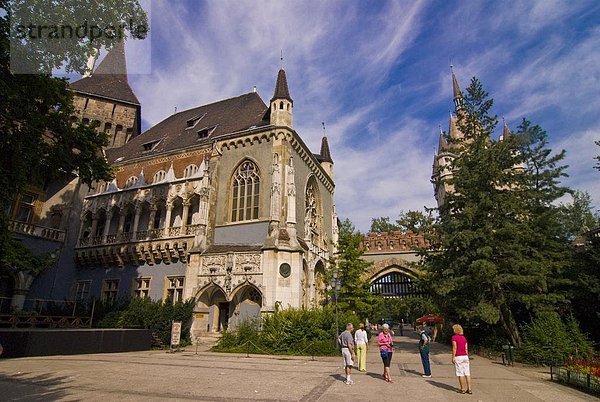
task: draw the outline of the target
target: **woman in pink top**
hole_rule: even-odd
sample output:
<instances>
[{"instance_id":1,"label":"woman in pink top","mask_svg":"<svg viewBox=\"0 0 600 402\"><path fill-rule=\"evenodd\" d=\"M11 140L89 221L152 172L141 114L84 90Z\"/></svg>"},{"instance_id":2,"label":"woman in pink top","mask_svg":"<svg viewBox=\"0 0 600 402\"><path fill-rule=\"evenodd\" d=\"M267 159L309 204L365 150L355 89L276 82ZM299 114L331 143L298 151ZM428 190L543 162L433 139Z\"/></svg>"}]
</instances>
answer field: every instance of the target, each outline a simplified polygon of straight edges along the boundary
<instances>
[{"instance_id":1,"label":"woman in pink top","mask_svg":"<svg viewBox=\"0 0 600 402\"><path fill-rule=\"evenodd\" d=\"M382 359L384 366L384 371L383 376L386 381L391 383L392 381L390 375L390 367L393 351L393 342L392 337L390 333L388 324L383 324L383 330L378 336L378 343L380 350L380 355Z\"/></svg>"},{"instance_id":2,"label":"woman in pink top","mask_svg":"<svg viewBox=\"0 0 600 402\"><path fill-rule=\"evenodd\" d=\"M454 334L451 339L452 343L452 362L455 366L456 376L458 377L460 386L460 393L465 394L472 394L472 387L470 373L470 367L468 353L468 344L464 334L463 328L458 324L456 324L452 327ZM463 377L465 377L467 385L467 391L464 390Z\"/></svg>"}]
</instances>

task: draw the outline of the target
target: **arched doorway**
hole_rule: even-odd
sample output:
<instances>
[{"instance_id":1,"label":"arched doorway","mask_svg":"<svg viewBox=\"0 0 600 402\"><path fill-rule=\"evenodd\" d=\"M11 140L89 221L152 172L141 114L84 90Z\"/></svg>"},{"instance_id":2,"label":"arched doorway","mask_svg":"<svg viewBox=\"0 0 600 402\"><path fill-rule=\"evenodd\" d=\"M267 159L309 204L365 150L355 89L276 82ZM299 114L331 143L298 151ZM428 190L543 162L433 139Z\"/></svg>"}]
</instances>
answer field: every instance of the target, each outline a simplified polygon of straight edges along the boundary
<instances>
[{"instance_id":1,"label":"arched doorway","mask_svg":"<svg viewBox=\"0 0 600 402\"><path fill-rule=\"evenodd\" d=\"M235 290L232 296L233 314L230 320L230 325L233 330L238 325L245 322L253 322L259 319L262 306L262 294L256 287L250 284L246 284Z\"/></svg>"},{"instance_id":2,"label":"arched doorway","mask_svg":"<svg viewBox=\"0 0 600 402\"><path fill-rule=\"evenodd\" d=\"M229 325L230 311L230 304L221 288L216 285L212 285L202 291L198 299L198 307L204 307L208 309L208 318L206 322L206 332L220 332L227 329Z\"/></svg>"},{"instance_id":3,"label":"arched doorway","mask_svg":"<svg viewBox=\"0 0 600 402\"><path fill-rule=\"evenodd\" d=\"M390 298L398 298L421 297L425 294L421 288L416 283L414 277L406 273L398 267L388 267L386 270L375 277L371 279L370 291L375 295Z\"/></svg>"}]
</instances>

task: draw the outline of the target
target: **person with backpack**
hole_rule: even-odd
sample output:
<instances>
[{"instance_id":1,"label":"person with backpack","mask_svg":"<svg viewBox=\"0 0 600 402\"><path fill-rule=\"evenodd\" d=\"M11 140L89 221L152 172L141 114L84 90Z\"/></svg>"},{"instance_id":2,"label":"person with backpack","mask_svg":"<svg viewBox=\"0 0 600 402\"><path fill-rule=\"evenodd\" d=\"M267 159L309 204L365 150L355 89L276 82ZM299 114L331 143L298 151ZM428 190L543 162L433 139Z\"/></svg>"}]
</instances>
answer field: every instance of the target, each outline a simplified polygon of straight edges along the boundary
<instances>
[{"instance_id":1,"label":"person with backpack","mask_svg":"<svg viewBox=\"0 0 600 402\"><path fill-rule=\"evenodd\" d=\"M431 339L428 328L425 323L424 323L420 332L419 339L419 351L424 371L422 377L427 378L431 378L431 371L429 357L430 345Z\"/></svg>"}]
</instances>

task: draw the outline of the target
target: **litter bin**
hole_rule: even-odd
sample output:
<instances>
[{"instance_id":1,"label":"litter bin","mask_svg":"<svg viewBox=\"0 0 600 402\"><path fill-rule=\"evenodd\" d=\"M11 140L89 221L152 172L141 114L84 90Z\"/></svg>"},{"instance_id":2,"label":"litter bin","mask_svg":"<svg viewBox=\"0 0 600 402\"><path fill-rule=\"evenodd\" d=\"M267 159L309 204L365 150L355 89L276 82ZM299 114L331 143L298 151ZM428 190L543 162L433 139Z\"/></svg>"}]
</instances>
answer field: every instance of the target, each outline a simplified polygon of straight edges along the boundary
<instances>
[{"instance_id":1,"label":"litter bin","mask_svg":"<svg viewBox=\"0 0 600 402\"><path fill-rule=\"evenodd\" d=\"M503 345L502 347L503 351L502 354L503 364L506 365L514 365L514 346L510 345Z\"/></svg>"}]
</instances>

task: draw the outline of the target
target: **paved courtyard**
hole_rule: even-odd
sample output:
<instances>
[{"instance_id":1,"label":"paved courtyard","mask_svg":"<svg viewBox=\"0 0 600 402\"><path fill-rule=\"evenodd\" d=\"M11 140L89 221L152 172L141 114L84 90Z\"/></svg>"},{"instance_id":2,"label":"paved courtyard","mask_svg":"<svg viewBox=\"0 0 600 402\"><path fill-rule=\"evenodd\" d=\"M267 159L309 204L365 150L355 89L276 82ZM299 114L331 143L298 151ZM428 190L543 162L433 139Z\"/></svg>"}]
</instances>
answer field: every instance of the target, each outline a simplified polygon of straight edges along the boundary
<instances>
[{"instance_id":1,"label":"paved courtyard","mask_svg":"<svg viewBox=\"0 0 600 402\"><path fill-rule=\"evenodd\" d=\"M441 345L432 345L432 379L421 378L421 366L416 345L416 337L411 331L410 336L396 337L397 348L392 361L393 384L389 384L381 379L381 364L375 347L370 348L367 373L353 374L356 385L344 385L341 358L299 358L218 354L204 351L196 353L193 347L181 353L171 354L158 351L112 354L43 357L0 360L0 399L5 400L139 400L150 401L167 400L234 401L262 400L269 401L379 401L383 400L480 401L580 401L595 399L581 392L549 382L545 370L530 368L508 368L478 356L471 362L474 381L474 395L461 395L456 392L457 384L448 348Z\"/></svg>"}]
</instances>

